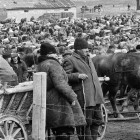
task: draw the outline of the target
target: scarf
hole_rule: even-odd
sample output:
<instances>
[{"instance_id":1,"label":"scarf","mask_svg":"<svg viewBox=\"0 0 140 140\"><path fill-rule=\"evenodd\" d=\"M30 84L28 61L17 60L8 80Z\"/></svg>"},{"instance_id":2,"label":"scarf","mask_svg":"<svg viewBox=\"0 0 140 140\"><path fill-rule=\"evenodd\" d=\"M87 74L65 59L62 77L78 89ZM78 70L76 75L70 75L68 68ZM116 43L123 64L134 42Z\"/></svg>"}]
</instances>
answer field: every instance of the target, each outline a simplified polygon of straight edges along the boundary
<instances>
[{"instance_id":1,"label":"scarf","mask_svg":"<svg viewBox=\"0 0 140 140\"><path fill-rule=\"evenodd\" d=\"M46 55L42 55L38 57L38 63L40 63L46 60L47 60L51 59L56 61L60 64L58 60L56 58L47 56Z\"/></svg>"}]
</instances>

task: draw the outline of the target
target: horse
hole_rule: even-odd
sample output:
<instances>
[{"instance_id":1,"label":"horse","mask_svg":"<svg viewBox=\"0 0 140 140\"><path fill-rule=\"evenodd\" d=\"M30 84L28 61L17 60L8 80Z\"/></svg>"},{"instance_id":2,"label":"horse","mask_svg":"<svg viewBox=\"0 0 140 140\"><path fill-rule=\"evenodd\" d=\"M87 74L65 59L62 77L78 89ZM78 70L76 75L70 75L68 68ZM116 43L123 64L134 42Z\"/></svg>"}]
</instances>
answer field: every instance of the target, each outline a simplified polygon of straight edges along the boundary
<instances>
[{"instance_id":1,"label":"horse","mask_svg":"<svg viewBox=\"0 0 140 140\"><path fill-rule=\"evenodd\" d=\"M94 8L94 12L96 12L97 9L99 13L100 12L102 7L104 7L100 4L95 6L94 6L93 10Z\"/></svg>"},{"instance_id":2,"label":"horse","mask_svg":"<svg viewBox=\"0 0 140 140\"><path fill-rule=\"evenodd\" d=\"M29 54L25 54L22 59L26 64L28 68L28 77L29 81L32 80L33 80L33 73L36 72L36 67L38 63L38 56L36 54L32 53L27 53Z\"/></svg>"},{"instance_id":3,"label":"horse","mask_svg":"<svg viewBox=\"0 0 140 140\"><path fill-rule=\"evenodd\" d=\"M81 11L83 13L90 10L87 6L82 6Z\"/></svg>"},{"instance_id":4,"label":"horse","mask_svg":"<svg viewBox=\"0 0 140 140\"><path fill-rule=\"evenodd\" d=\"M102 84L102 88L104 96L108 93L108 97L111 103L113 109L114 117L118 117L121 118L123 117L117 107L116 102L116 96L119 89L121 89L120 91L124 92L125 90L124 86L125 87L128 85L130 88L140 90L140 55L136 53L125 54L123 53L117 53L117 54L99 55L92 58L92 60L95 66L95 68L99 77L104 77L105 75L108 77L110 77L110 81L106 82ZM137 105L138 103L138 99L136 99L137 101Z\"/></svg>"}]
</instances>

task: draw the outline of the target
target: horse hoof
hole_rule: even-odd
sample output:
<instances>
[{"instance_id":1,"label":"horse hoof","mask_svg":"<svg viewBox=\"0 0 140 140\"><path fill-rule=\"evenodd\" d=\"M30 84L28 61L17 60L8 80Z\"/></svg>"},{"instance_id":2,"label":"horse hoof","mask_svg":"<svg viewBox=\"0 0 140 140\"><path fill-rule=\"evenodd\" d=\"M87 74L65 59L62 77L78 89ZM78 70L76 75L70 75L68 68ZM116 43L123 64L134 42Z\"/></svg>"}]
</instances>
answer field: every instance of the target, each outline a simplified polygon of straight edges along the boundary
<instances>
[{"instance_id":1,"label":"horse hoof","mask_svg":"<svg viewBox=\"0 0 140 140\"><path fill-rule=\"evenodd\" d=\"M118 118L123 119L125 117L121 114L118 114Z\"/></svg>"},{"instance_id":2,"label":"horse hoof","mask_svg":"<svg viewBox=\"0 0 140 140\"><path fill-rule=\"evenodd\" d=\"M134 110L136 111L140 111L140 107L138 106L134 106Z\"/></svg>"}]
</instances>

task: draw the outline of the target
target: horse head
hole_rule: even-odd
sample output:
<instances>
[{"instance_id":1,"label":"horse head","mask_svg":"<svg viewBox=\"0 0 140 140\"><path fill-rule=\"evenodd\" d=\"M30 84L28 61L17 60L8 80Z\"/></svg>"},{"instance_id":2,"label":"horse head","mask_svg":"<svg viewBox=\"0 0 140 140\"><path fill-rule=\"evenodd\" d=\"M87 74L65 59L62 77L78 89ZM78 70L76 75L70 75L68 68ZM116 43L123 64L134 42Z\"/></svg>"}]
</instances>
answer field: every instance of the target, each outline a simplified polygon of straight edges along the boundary
<instances>
[{"instance_id":1,"label":"horse head","mask_svg":"<svg viewBox=\"0 0 140 140\"><path fill-rule=\"evenodd\" d=\"M38 56L36 54L32 53L27 53L29 54L25 54L23 58L24 62L26 63L27 67L32 67L33 65L37 65L38 63Z\"/></svg>"}]
</instances>

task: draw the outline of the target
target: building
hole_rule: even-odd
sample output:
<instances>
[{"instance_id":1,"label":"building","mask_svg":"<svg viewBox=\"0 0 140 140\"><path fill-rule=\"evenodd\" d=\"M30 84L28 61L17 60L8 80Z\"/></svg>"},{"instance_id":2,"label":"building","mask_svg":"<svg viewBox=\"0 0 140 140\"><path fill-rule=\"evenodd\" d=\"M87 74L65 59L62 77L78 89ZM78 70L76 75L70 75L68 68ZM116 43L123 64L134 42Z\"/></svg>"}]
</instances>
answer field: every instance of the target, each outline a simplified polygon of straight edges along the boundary
<instances>
[{"instance_id":1,"label":"building","mask_svg":"<svg viewBox=\"0 0 140 140\"><path fill-rule=\"evenodd\" d=\"M46 13L47 13L53 16L60 18L66 18L72 15L73 15L74 18L76 18L76 7L74 3L70 0L0 0L1 9L5 9L7 18L15 17L17 22L18 22L22 19L20 18L27 18L27 20L31 20L30 19L33 15L36 19L37 18L42 15Z\"/></svg>"},{"instance_id":2,"label":"building","mask_svg":"<svg viewBox=\"0 0 140 140\"><path fill-rule=\"evenodd\" d=\"M135 9L140 10L140 0L136 0L137 6L137 8Z\"/></svg>"}]
</instances>

